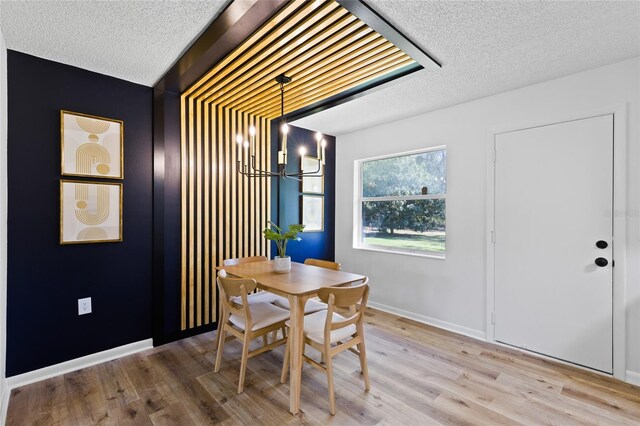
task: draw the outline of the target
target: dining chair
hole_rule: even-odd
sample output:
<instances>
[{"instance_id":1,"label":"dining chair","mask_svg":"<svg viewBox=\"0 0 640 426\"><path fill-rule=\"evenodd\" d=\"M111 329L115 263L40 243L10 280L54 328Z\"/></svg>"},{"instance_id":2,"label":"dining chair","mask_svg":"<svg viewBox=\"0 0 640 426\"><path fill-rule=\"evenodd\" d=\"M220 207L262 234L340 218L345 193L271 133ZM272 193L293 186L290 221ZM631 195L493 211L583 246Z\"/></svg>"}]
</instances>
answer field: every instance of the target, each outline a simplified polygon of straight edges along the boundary
<instances>
[{"instance_id":1,"label":"dining chair","mask_svg":"<svg viewBox=\"0 0 640 426\"><path fill-rule=\"evenodd\" d=\"M288 304L287 298L265 291L258 290L247 297L248 303L271 303L283 305ZM266 261L268 261L268 257L259 255L261 256L253 256L237 258L223 259L223 266L232 266L247 263ZM242 304L242 302L238 296L233 301L237 304ZM277 335L277 329L272 335L272 340L276 341ZM266 334L263 338L265 346L268 342L268 337Z\"/></svg>"},{"instance_id":2,"label":"dining chair","mask_svg":"<svg viewBox=\"0 0 640 426\"><path fill-rule=\"evenodd\" d=\"M272 304L263 302L257 303L248 303L248 293L254 290L258 284L253 279L233 278L226 278L218 276L217 281L221 300L222 320L218 328L220 335L214 369L215 373L219 372L220 365L227 333L242 341L242 352L238 388L238 394L243 393L244 381L248 359L281 345L285 343L287 339L284 330L286 321L290 315L289 311L279 308ZM252 340L258 337L265 336L272 331L276 331L281 328L283 329L283 338L249 352L249 347ZM243 303L237 304L233 302L233 297L240 297Z\"/></svg>"},{"instance_id":3,"label":"dining chair","mask_svg":"<svg viewBox=\"0 0 640 426\"><path fill-rule=\"evenodd\" d=\"M304 262L304 264L321 267L338 271L342 270L341 269L341 264L336 262L326 260L310 258L307 258Z\"/></svg>"},{"instance_id":4,"label":"dining chair","mask_svg":"<svg viewBox=\"0 0 640 426\"><path fill-rule=\"evenodd\" d=\"M259 291L247 295L246 301L249 305L257 303L274 303L278 298L286 300L285 298L266 291ZM214 345L218 348L222 331L221 326L223 319L223 313L222 309L219 309L218 324ZM235 296L230 300L237 305L243 305L244 301L240 296ZM223 278L229 277L224 269L220 269L218 272L218 277ZM264 345L268 345L268 335L266 334L262 336ZM274 330L272 334L272 340L277 341L277 334L278 330ZM282 328L283 337L286 337L286 328Z\"/></svg>"},{"instance_id":5,"label":"dining chair","mask_svg":"<svg viewBox=\"0 0 640 426\"><path fill-rule=\"evenodd\" d=\"M304 347L308 344L320 352L323 356L324 361L318 362L307 356L303 351L303 360L327 374L330 413L335 416L335 402L333 376L333 357L347 349L359 356L360 364L366 392L370 391L370 384L367 365L364 334L364 316L369 292L368 277L363 283L352 287L337 287L321 288L318 293L321 300L328 303L328 309L305 316L303 333ZM290 347L290 342L287 340L281 378L281 383L285 383L289 367ZM348 308L348 318L336 312L335 308ZM290 327L290 320L285 324ZM357 350L352 347L357 346Z\"/></svg>"}]
</instances>

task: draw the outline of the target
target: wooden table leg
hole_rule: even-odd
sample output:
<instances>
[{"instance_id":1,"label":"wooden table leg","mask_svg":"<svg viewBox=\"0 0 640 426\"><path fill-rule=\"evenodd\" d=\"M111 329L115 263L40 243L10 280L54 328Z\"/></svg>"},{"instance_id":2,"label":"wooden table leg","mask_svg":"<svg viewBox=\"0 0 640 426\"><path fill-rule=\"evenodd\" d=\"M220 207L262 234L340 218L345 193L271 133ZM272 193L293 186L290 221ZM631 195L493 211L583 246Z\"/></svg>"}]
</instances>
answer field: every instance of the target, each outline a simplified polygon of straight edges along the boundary
<instances>
[{"instance_id":1,"label":"wooden table leg","mask_svg":"<svg viewBox=\"0 0 640 426\"><path fill-rule=\"evenodd\" d=\"M304 350L303 329L304 325L304 309L308 296L304 295L299 296L293 295L289 295L290 313L290 318L291 324L289 337L290 341L290 413L295 414L299 413L300 405L301 378L303 359L302 357Z\"/></svg>"}]
</instances>

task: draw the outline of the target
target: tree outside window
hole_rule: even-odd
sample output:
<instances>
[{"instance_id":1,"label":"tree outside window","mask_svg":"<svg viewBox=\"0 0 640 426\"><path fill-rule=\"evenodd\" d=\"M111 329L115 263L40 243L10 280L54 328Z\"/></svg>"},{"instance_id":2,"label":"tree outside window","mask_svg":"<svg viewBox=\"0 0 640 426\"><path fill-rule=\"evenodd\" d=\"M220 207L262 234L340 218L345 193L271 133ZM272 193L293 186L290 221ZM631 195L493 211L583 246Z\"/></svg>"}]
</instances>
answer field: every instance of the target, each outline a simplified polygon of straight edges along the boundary
<instances>
[{"instance_id":1,"label":"tree outside window","mask_svg":"<svg viewBox=\"0 0 640 426\"><path fill-rule=\"evenodd\" d=\"M359 222L357 227L359 234L356 243L356 247L405 252L412 252L441 255L445 254L446 226L446 149L442 147L417 152L401 154L375 159L360 161Z\"/></svg>"}]
</instances>

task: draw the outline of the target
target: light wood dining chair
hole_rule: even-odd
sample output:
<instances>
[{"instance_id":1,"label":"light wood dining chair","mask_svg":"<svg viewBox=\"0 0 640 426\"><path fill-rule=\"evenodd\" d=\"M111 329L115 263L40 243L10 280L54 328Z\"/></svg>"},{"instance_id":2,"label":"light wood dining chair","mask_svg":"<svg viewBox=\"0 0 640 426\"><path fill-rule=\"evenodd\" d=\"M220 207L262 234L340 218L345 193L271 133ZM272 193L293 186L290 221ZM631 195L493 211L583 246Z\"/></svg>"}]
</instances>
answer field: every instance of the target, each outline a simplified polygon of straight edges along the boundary
<instances>
[{"instance_id":1,"label":"light wood dining chair","mask_svg":"<svg viewBox=\"0 0 640 426\"><path fill-rule=\"evenodd\" d=\"M304 264L321 267L338 271L342 270L341 269L341 264L336 262L326 260L310 258L307 258L304 262Z\"/></svg>"},{"instance_id":2,"label":"light wood dining chair","mask_svg":"<svg viewBox=\"0 0 640 426\"><path fill-rule=\"evenodd\" d=\"M271 303L276 300L271 296L276 296L271 293L265 292L251 293L247 297L247 301L249 304L256 303ZM219 308L218 317L218 326L214 344L215 348L219 348L220 337L222 333L222 329L221 327L223 315L223 310ZM239 296L232 297L232 302L238 305L242 305L244 300ZM220 269L218 272L218 277L227 278L228 276L224 269ZM268 335L263 335L263 344L268 345ZM273 335L273 340L276 341L277 329Z\"/></svg>"},{"instance_id":3,"label":"light wood dining chair","mask_svg":"<svg viewBox=\"0 0 640 426\"><path fill-rule=\"evenodd\" d=\"M303 360L327 374L330 413L335 416L335 402L333 376L333 357L347 349L359 356L360 364L366 392L370 391L370 384L367 365L364 334L364 314L369 294L368 278L365 278L364 282L356 286L343 288L321 288L318 293L321 300L328 303L328 309L304 317L304 344L312 346L322 354L324 362L317 362L303 353ZM289 367L290 343L287 341L281 377L281 383L285 383ZM348 318L335 312L336 308L349 308ZM287 326L291 325L288 320ZM357 350L352 347L357 346Z\"/></svg>"},{"instance_id":4,"label":"light wood dining chair","mask_svg":"<svg viewBox=\"0 0 640 426\"><path fill-rule=\"evenodd\" d=\"M248 304L259 303L274 303L278 301L282 304L286 301L288 303L287 299L272 293L259 290L248 295L247 300ZM223 259L223 266L232 266L247 263L266 261L268 260L267 256L250 256L252 257L235 258ZM218 331L215 340L215 348L219 346L221 331L220 325L222 321L222 312L220 309L218 319ZM232 299L233 303L240 305L244 303L238 295ZM223 269L218 271L218 276L221 277L226 278L227 274L225 270ZM265 333L263 340L264 345L268 345L268 337ZM272 339L274 342L277 338L277 330L272 333ZM283 333L286 331L283 328Z\"/></svg>"},{"instance_id":5,"label":"light wood dining chair","mask_svg":"<svg viewBox=\"0 0 640 426\"><path fill-rule=\"evenodd\" d=\"M238 388L238 394L243 392L247 363L248 359L286 343L287 338L284 332L285 323L289 316L289 311L277 307L269 303L248 303L248 293L254 290L258 284L253 279L229 278L218 277L217 282L221 297L222 320L218 328L220 335L216 357L214 372L219 372L220 365L227 333L242 341L242 352ZM249 347L252 340L258 337L265 336L272 331L276 331L281 328L283 329L283 338L270 343L250 352ZM233 297L240 297L243 303L239 305L233 302Z\"/></svg>"}]
</instances>

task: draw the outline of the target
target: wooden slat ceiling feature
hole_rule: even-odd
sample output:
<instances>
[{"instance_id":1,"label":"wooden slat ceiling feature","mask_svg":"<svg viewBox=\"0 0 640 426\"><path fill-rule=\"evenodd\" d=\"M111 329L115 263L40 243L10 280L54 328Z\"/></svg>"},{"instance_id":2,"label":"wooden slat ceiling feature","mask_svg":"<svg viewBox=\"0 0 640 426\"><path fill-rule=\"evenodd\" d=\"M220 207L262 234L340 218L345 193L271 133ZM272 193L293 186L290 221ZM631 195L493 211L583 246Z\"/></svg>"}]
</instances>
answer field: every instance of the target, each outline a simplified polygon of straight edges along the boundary
<instances>
[{"instance_id":1,"label":"wooden slat ceiling feature","mask_svg":"<svg viewBox=\"0 0 640 426\"><path fill-rule=\"evenodd\" d=\"M285 114L313 104L412 64L414 60L333 0L319 0L313 1L293 0L275 14L273 18L257 31L183 94L197 102L231 109L270 119L280 117L280 89L274 78L283 73L292 78L292 82L285 86Z\"/></svg>"}]
</instances>

